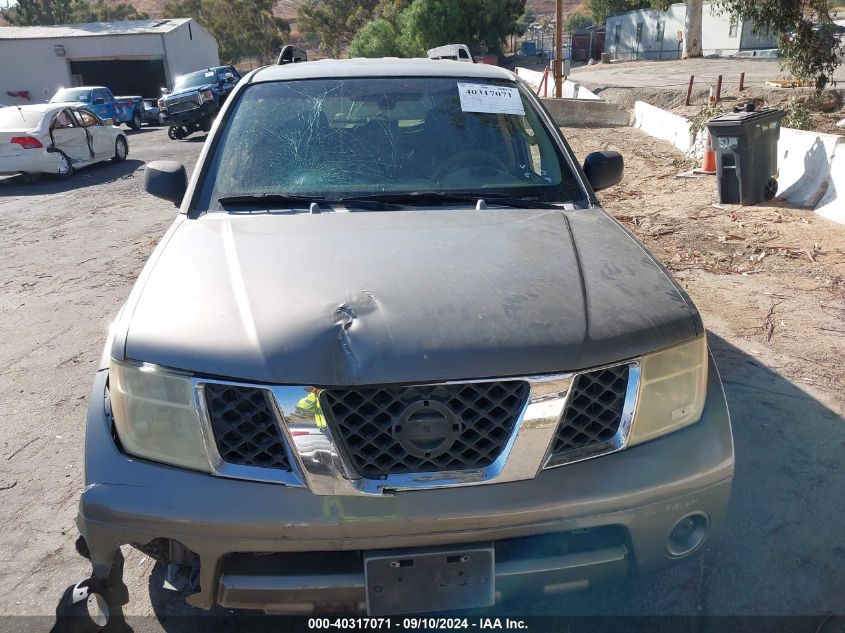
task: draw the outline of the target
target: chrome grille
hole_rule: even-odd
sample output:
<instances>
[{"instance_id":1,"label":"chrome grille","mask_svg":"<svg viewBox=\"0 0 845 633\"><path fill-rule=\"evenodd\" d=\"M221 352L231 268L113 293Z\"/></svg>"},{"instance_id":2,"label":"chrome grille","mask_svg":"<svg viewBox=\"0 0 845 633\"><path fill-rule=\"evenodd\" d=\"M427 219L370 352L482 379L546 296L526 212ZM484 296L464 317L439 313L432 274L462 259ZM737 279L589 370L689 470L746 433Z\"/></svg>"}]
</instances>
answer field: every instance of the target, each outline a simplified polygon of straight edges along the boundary
<instances>
[{"instance_id":1,"label":"chrome grille","mask_svg":"<svg viewBox=\"0 0 845 633\"><path fill-rule=\"evenodd\" d=\"M611 449L611 441L618 432L622 419L626 396L630 369L628 364L615 366L578 374L574 380L568 402L555 436L553 455L586 449L594 449L591 453L601 452L603 448Z\"/></svg>"},{"instance_id":2,"label":"chrome grille","mask_svg":"<svg viewBox=\"0 0 845 633\"><path fill-rule=\"evenodd\" d=\"M508 441L529 396L530 388L526 381L496 381L447 385L396 387L389 386L343 390L329 389L321 392L321 404L337 441L350 463L362 477L378 478L393 474L453 471L488 467L498 458ZM421 441L411 446L407 437L407 426L418 426L422 432L429 418L439 422L444 431L444 441L437 450L426 448L438 442ZM419 408L419 417L415 420L408 412Z\"/></svg>"},{"instance_id":3,"label":"chrome grille","mask_svg":"<svg viewBox=\"0 0 845 633\"><path fill-rule=\"evenodd\" d=\"M180 113L200 107L198 101L198 93L171 98L171 100L165 100L165 104L166 108L169 113Z\"/></svg>"},{"instance_id":4,"label":"chrome grille","mask_svg":"<svg viewBox=\"0 0 845 633\"><path fill-rule=\"evenodd\" d=\"M271 401L272 395L266 389L205 382L203 389L209 419L218 451L223 460L231 464L268 468L291 471L290 464Z\"/></svg>"}]
</instances>

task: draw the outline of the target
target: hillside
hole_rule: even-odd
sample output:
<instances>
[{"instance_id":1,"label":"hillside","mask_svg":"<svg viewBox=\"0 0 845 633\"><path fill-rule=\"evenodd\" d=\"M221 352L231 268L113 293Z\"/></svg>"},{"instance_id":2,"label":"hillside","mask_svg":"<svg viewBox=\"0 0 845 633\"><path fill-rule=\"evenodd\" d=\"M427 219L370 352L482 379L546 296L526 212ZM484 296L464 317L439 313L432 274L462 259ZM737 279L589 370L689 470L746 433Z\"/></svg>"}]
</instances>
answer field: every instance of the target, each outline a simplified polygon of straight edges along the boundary
<instances>
[{"instance_id":1,"label":"hillside","mask_svg":"<svg viewBox=\"0 0 845 633\"><path fill-rule=\"evenodd\" d=\"M297 16L297 8L302 0L278 0L275 7L275 12L277 16L290 20L293 27ZM148 12L153 18L161 16L164 6L168 0L133 0L132 4L140 11ZM553 15L555 11L555 0L527 0L526 5L536 15ZM568 13L582 6L582 0L564 0L564 12ZM581 8L582 13L590 13L585 8ZM122 0L111 0L117 2Z\"/></svg>"}]
</instances>

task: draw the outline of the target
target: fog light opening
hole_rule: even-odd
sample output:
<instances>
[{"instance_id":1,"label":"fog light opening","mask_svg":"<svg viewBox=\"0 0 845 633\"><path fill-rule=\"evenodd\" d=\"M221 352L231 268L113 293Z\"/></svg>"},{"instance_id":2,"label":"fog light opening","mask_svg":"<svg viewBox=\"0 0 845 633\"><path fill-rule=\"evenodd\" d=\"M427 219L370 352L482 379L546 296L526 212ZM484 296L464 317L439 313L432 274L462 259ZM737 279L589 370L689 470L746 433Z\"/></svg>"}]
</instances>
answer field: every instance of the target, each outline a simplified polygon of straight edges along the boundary
<instances>
[{"instance_id":1,"label":"fog light opening","mask_svg":"<svg viewBox=\"0 0 845 633\"><path fill-rule=\"evenodd\" d=\"M689 554L699 547L705 539L709 526L709 519L707 515L699 512L686 515L676 522L669 535L667 546L668 553L674 557L681 557Z\"/></svg>"}]
</instances>

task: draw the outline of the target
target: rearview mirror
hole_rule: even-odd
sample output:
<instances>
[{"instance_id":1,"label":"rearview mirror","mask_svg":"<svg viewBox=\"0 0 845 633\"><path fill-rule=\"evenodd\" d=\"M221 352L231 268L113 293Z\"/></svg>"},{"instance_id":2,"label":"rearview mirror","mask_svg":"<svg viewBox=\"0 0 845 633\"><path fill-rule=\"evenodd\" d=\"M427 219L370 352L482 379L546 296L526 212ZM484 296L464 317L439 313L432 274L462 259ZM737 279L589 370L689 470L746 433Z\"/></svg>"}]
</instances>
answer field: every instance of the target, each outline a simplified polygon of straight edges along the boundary
<instances>
[{"instance_id":1,"label":"rearview mirror","mask_svg":"<svg viewBox=\"0 0 845 633\"><path fill-rule=\"evenodd\" d=\"M146 165L144 176L144 187L146 192L163 199L170 201L179 206L187 188L187 174L185 168L181 163L174 161L153 161Z\"/></svg>"},{"instance_id":2,"label":"rearview mirror","mask_svg":"<svg viewBox=\"0 0 845 633\"><path fill-rule=\"evenodd\" d=\"M585 159L583 169L586 176L590 184L594 191L605 189L622 181L624 173L624 164L623 157L618 152L610 151L598 151L589 154Z\"/></svg>"},{"instance_id":3,"label":"rearview mirror","mask_svg":"<svg viewBox=\"0 0 845 633\"><path fill-rule=\"evenodd\" d=\"M96 105L101 105L105 103L105 99L101 97L98 97L93 100L93 104Z\"/></svg>"}]
</instances>

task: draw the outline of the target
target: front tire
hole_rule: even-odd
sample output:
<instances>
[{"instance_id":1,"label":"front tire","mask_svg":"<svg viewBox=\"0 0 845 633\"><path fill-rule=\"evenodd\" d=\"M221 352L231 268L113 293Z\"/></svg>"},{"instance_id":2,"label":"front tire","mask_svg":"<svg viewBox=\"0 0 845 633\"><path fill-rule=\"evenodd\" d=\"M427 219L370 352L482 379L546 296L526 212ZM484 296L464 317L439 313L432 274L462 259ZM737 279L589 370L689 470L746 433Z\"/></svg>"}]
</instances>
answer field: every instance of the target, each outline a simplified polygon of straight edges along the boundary
<instances>
[{"instance_id":1,"label":"front tire","mask_svg":"<svg viewBox=\"0 0 845 633\"><path fill-rule=\"evenodd\" d=\"M68 156L63 151L57 150L58 158L56 176L61 179L68 179L72 177L75 171L75 170Z\"/></svg>"},{"instance_id":2,"label":"front tire","mask_svg":"<svg viewBox=\"0 0 845 633\"><path fill-rule=\"evenodd\" d=\"M125 161L128 155L128 145L126 140L123 136L119 136L115 142L115 153L112 160L117 163Z\"/></svg>"}]
</instances>

